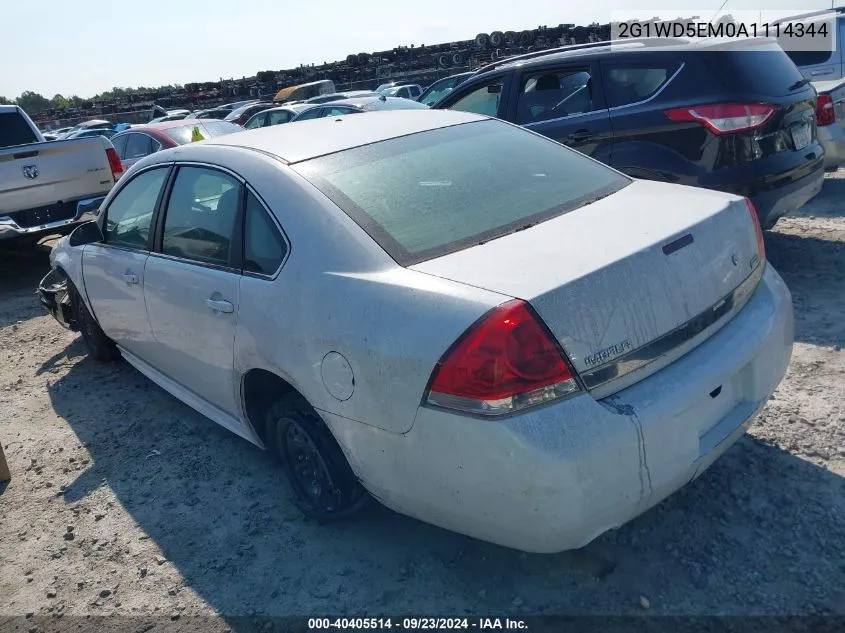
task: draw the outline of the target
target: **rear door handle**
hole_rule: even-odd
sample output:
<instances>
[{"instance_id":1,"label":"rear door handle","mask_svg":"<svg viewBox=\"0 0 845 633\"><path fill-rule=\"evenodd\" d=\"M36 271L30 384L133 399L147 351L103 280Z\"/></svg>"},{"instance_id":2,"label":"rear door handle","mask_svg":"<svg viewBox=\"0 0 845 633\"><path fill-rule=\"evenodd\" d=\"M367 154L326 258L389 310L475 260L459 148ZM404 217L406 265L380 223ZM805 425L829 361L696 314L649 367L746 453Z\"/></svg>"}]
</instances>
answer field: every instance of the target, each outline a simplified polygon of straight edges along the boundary
<instances>
[{"instance_id":1,"label":"rear door handle","mask_svg":"<svg viewBox=\"0 0 845 633\"><path fill-rule=\"evenodd\" d=\"M223 313L233 313L234 307L232 303L228 301L222 300L206 299L206 306L214 312Z\"/></svg>"},{"instance_id":2,"label":"rear door handle","mask_svg":"<svg viewBox=\"0 0 845 633\"><path fill-rule=\"evenodd\" d=\"M592 136L591 132L585 129L581 129L567 136L567 141L582 141L587 139Z\"/></svg>"},{"instance_id":3,"label":"rear door handle","mask_svg":"<svg viewBox=\"0 0 845 633\"><path fill-rule=\"evenodd\" d=\"M811 71L810 74L812 76L817 76L831 74L832 71L828 70L818 70L814 71Z\"/></svg>"},{"instance_id":4,"label":"rear door handle","mask_svg":"<svg viewBox=\"0 0 845 633\"><path fill-rule=\"evenodd\" d=\"M134 285L139 283L139 279L136 274L127 272L122 275L125 282L130 285Z\"/></svg>"}]
</instances>

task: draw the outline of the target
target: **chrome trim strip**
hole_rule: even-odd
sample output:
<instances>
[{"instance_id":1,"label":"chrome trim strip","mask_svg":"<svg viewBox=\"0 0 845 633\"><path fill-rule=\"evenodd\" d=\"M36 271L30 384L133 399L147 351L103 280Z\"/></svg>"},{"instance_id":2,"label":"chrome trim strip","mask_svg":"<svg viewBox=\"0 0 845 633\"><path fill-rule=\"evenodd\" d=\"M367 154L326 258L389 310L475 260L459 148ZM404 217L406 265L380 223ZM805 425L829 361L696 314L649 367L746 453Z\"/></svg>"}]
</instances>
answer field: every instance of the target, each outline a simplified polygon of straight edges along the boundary
<instances>
[{"instance_id":1,"label":"chrome trim strip","mask_svg":"<svg viewBox=\"0 0 845 633\"><path fill-rule=\"evenodd\" d=\"M88 210L88 207L105 200L105 195L82 199L76 201L76 212L73 217L55 221L30 227L22 227L14 220L8 216L0 216L0 232L8 238L8 233L13 233L17 235L26 235L63 227L72 224L80 222L83 218L87 216L89 220L95 219L96 215L93 211Z\"/></svg>"},{"instance_id":2,"label":"chrome trim strip","mask_svg":"<svg viewBox=\"0 0 845 633\"><path fill-rule=\"evenodd\" d=\"M661 358L676 348L689 341L722 319L727 315L742 308L758 286L763 274L764 266L760 265L731 292L707 309L680 326L657 339L589 371L581 373L580 376L587 390L592 390L633 372Z\"/></svg>"}]
</instances>

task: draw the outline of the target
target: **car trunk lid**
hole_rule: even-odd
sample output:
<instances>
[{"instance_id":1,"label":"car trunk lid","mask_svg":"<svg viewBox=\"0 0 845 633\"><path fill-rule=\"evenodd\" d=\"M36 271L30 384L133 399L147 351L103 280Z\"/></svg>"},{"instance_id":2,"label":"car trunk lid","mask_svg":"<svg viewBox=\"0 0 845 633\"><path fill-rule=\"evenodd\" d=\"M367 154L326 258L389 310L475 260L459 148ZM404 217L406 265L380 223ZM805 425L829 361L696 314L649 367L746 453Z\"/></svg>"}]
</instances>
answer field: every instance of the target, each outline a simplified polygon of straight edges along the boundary
<instances>
[{"instance_id":1,"label":"car trunk lid","mask_svg":"<svg viewBox=\"0 0 845 633\"><path fill-rule=\"evenodd\" d=\"M762 271L754 229L745 201L729 194L647 181L639 181L600 201L510 235L412 266L415 270L494 291L530 302L563 347L588 389L601 388L602 396L622 387L622 376L635 373L638 380L649 374L650 361L670 358L719 328L741 305Z\"/></svg>"},{"instance_id":2,"label":"car trunk lid","mask_svg":"<svg viewBox=\"0 0 845 633\"><path fill-rule=\"evenodd\" d=\"M114 179L105 150L104 140L94 137L30 144L0 149L0 211L9 212L52 205L104 193L111 189Z\"/></svg>"}]
</instances>

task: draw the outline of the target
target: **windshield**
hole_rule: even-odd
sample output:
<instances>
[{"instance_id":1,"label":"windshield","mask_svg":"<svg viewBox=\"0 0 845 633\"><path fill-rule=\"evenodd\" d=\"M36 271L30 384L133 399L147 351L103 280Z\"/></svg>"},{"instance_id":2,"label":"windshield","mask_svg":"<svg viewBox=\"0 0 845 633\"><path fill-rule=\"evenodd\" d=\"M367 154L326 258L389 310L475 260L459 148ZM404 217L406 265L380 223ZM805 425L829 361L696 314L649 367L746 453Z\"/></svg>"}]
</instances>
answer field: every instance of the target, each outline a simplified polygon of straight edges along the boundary
<instances>
[{"instance_id":1,"label":"windshield","mask_svg":"<svg viewBox=\"0 0 845 633\"><path fill-rule=\"evenodd\" d=\"M488 120L433 130L359 147L294 165L296 169L361 226L387 252L401 265L410 265L494 239L573 210L616 191L630 183L629 179L601 164L548 139L501 122Z\"/></svg>"},{"instance_id":2,"label":"windshield","mask_svg":"<svg viewBox=\"0 0 845 633\"><path fill-rule=\"evenodd\" d=\"M438 81L431 85L419 98L420 103L431 106L455 88L465 77L449 77Z\"/></svg>"},{"instance_id":3,"label":"windshield","mask_svg":"<svg viewBox=\"0 0 845 633\"><path fill-rule=\"evenodd\" d=\"M187 125L161 130L169 137L181 145L192 142L194 128L197 127L204 140L243 130L242 127L228 122L216 120L205 120L200 123L185 124Z\"/></svg>"}]
</instances>

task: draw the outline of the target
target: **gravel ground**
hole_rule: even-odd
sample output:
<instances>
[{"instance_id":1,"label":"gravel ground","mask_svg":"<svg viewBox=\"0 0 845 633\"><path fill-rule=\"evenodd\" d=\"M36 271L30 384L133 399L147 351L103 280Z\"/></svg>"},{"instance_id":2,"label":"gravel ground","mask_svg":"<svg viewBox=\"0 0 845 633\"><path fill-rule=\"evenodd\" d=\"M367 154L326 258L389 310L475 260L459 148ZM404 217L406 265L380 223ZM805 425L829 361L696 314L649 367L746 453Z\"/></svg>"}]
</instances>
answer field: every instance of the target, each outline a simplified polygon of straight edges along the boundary
<instances>
[{"instance_id":1,"label":"gravel ground","mask_svg":"<svg viewBox=\"0 0 845 633\"><path fill-rule=\"evenodd\" d=\"M845 614L845 351L845 174L828 177L823 193L802 211L781 221L766 238L769 258L793 291L796 314L796 344L788 375L748 435L711 468L707 474L627 526L603 536L583 550L557 555L527 555L470 539L376 508L356 522L325 526L304 519L292 505L280 471L263 452L194 413L124 363L105 365L85 360L81 340L43 314L32 291L46 267L46 251L0 258L0 435L14 478L0 489L0 629L31 630L13 616L91 616L117 614L189 621L191 616L220 615L231 629L238 616L401 613L412 614Z\"/></svg>"}]
</instances>

